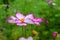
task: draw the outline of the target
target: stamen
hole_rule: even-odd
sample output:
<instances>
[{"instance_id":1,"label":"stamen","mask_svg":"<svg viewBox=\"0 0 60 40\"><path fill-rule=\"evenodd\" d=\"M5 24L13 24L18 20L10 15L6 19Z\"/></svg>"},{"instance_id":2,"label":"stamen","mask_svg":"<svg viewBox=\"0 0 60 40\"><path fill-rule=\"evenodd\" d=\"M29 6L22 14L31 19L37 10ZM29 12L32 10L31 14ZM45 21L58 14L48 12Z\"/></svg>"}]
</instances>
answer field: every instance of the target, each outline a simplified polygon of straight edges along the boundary
<instances>
[{"instance_id":1,"label":"stamen","mask_svg":"<svg viewBox=\"0 0 60 40\"><path fill-rule=\"evenodd\" d=\"M24 22L24 18L21 18L20 21L23 22Z\"/></svg>"}]
</instances>

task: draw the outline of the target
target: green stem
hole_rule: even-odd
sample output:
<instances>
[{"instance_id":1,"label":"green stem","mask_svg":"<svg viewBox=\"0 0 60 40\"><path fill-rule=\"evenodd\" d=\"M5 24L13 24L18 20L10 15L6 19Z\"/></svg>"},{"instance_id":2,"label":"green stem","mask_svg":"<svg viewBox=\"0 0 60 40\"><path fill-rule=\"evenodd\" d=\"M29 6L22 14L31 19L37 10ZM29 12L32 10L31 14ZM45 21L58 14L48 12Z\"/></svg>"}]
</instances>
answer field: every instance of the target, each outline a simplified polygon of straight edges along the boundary
<instances>
[{"instance_id":1,"label":"green stem","mask_svg":"<svg viewBox=\"0 0 60 40\"><path fill-rule=\"evenodd\" d=\"M26 38L26 33L27 29L26 31L26 25L25 28L25 36Z\"/></svg>"},{"instance_id":2,"label":"green stem","mask_svg":"<svg viewBox=\"0 0 60 40\"><path fill-rule=\"evenodd\" d=\"M32 31L32 24L30 27L30 35Z\"/></svg>"},{"instance_id":3,"label":"green stem","mask_svg":"<svg viewBox=\"0 0 60 40\"><path fill-rule=\"evenodd\" d=\"M23 31L24 31L22 26L22 37L23 35Z\"/></svg>"}]
</instances>

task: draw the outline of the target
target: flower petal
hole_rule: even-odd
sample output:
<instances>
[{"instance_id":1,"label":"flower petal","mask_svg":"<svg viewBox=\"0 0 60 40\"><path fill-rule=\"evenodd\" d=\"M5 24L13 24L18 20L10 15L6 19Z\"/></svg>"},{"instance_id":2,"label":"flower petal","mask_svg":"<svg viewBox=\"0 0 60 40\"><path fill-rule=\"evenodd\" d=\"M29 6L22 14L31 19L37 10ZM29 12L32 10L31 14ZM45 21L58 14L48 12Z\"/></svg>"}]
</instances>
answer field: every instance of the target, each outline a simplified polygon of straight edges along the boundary
<instances>
[{"instance_id":1,"label":"flower petal","mask_svg":"<svg viewBox=\"0 0 60 40\"><path fill-rule=\"evenodd\" d=\"M34 40L32 39L34 38L30 37L26 40Z\"/></svg>"},{"instance_id":2,"label":"flower petal","mask_svg":"<svg viewBox=\"0 0 60 40\"><path fill-rule=\"evenodd\" d=\"M21 23L21 21L20 20L16 20L15 19L16 23Z\"/></svg>"},{"instance_id":3,"label":"flower petal","mask_svg":"<svg viewBox=\"0 0 60 40\"><path fill-rule=\"evenodd\" d=\"M30 24L34 24L34 22L30 19L25 19L25 21L23 22Z\"/></svg>"},{"instance_id":4,"label":"flower petal","mask_svg":"<svg viewBox=\"0 0 60 40\"><path fill-rule=\"evenodd\" d=\"M42 18L36 18L34 19L33 20L33 21L38 22L43 22L45 20Z\"/></svg>"},{"instance_id":5,"label":"flower petal","mask_svg":"<svg viewBox=\"0 0 60 40\"><path fill-rule=\"evenodd\" d=\"M17 11L16 16L19 20L20 19L26 17L24 15L18 12Z\"/></svg>"},{"instance_id":6,"label":"flower petal","mask_svg":"<svg viewBox=\"0 0 60 40\"><path fill-rule=\"evenodd\" d=\"M42 22L45 20L42 18L38 18L37 21Z\"/></svg>"},{"instance_id":7,"label":"flower petal","mask_svg":"<svg viewBox=\"0 0 60 40\"><path fill-rule=\"evenodd\" d=\"M34 15L32 14L28 14L25 18L25 19L29 18L30 19L34 19Z\"/></svg>"},{"instance_id":8,"label":"flower petal","mask_svg":"<svg viewBox=\"0 0 60 40\"><path fill-rule=\"evenodd\" d=\"M21 38L18 39L20 40L25 40L25 38L23 37Z\"/></svg>"},{"instance_id":9,"label":"flower petal","mask_svg":"<svg viewBox=\"0 0 60 40\"><path fill-rule=\"evenodd\" d=\"M16 19L16 17L12 16L9 17L14 20Z\"/></svg>"},{"instance_id":10,"label":"flower petal","mask_svg":"<svg viewBox=\"0 0 60 40\"><path fill-rule=\"evenodd\" d=\"M28 24L24 23L17 23L18 26L26 26Z\"/></svg>"},{"instance_id":11,"label":"flower petal","mask_svg":"<svg viewBox=\"0 0 60 40\"><path fill-rule=\"evenodd\" d=\"M15 20L8 20L9 23L16 23Z\"/></svg>"},{"instance_id":12,"label":"flower petal","mask_svg":"<svg viewBox=\"0 0 60 40\"><path fill-rule=\"evenodd\" d=\"M33 22L37 25L40 25L40 23L38 22Z\"/></svg>"}]
</instances>

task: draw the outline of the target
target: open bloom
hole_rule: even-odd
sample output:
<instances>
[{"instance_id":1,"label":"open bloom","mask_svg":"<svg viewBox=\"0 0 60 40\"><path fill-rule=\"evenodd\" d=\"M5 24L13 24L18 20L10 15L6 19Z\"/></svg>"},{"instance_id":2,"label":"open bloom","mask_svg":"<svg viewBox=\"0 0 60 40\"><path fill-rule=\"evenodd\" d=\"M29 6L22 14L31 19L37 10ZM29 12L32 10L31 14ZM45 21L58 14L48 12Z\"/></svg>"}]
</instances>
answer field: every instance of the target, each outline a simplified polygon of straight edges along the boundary
<instances>
[{"instance_id":1,"label":"open bloom","mask_svg":"<svg viewBox=\"0 0 60 40\"><path fill-rule=\"evenodd\" d=\"M19 40L33 40L33 38L31 37L26 38L22 37L23 38L19 38Z\"/></svg>"},{"instance_id":2,"label":"open bloom","mask_svg":"<svg viewBox=\"0 0 60 40\"><path fill-rule=\"evenodd\" d=\"M12 19L7 21L10 23L15 23L20 26L24 26L28 24L33 24L40 25L41 22L43 22L43 18L35 18L33 14L30 14L26 15L26 16L18 12L16 13L16 17L12 16L9 17Z\"/></svg>"},{"instance_id":3,"label":"open bloom","mask_svg":"<svg viewBox=\"0 0 60 40\"><path fill-rule=\"evenodd\" d=\"M35 23L31 20L35 17L32 16L32 14L27 14L29 15L25 16L22 14L18 12L16 13L16 17L12 16L10 16L11 19L7 21L10 23L15 23L20 26L24 26L28 24L26 23L30 24L34 24Z\"/></svg>"}]
</instances>

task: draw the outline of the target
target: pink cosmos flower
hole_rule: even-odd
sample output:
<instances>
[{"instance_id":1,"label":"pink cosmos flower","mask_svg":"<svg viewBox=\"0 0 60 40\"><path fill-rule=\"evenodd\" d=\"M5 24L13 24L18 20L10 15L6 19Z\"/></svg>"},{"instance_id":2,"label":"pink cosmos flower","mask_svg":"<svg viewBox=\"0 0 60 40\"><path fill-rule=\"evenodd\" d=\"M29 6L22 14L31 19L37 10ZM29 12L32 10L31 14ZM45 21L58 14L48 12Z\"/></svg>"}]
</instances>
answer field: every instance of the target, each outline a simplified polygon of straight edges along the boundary
<instances>
[{"instance_id":1,"label":"pink cosmos flower","mask_svg":"<svg viewBox=\"0 0 60 40\"><path fill-rule=\"evenodd\" d=\"M7 21L10 23L15 23L20 26L26 26L28 24L32 24L41 25L39 24L45 20L42 18L35 18L33 14L30 14L26 15L26 16L18 12L16 13L16 17L12 16L9 17L12 19Z\"/></svg>"},{"instance_id":2,"label":"pink cosmos flower","mask_svg":"<svg viewBox=\"0 0 60 40\"><path fill-rule=\"evenodd\" d=\"M57 36L57 32L53 32L53 35L52 33L53 38L56 38Z\"/></svg>"},{"instance_id":3,"label":"pink cosmos flower","mask_svg":"<svg viewBox=\"0 0 60 40\"><path fill-rule=\"evenodd\" d=\"M34 18L33 14L29 14L25 16L22 14L18 12L16 13L16 17L12 16L10 16L11 19L7 21L10 23L15 23L20 26L26 26L28 22L28 24L33 24L35 23L31 20Z\"/></svg>"},{"instance_id":4,"label":"pink cosmos flower","mask_svg":"<svg viewBox=\"0 0 60 40\"><path fill-rule=\"evenodd\" d=\"M19 38L19 40L33 40L33 38L31 37L26 38L22 37L23 38Z\"/></svg>"}]
</instances>

